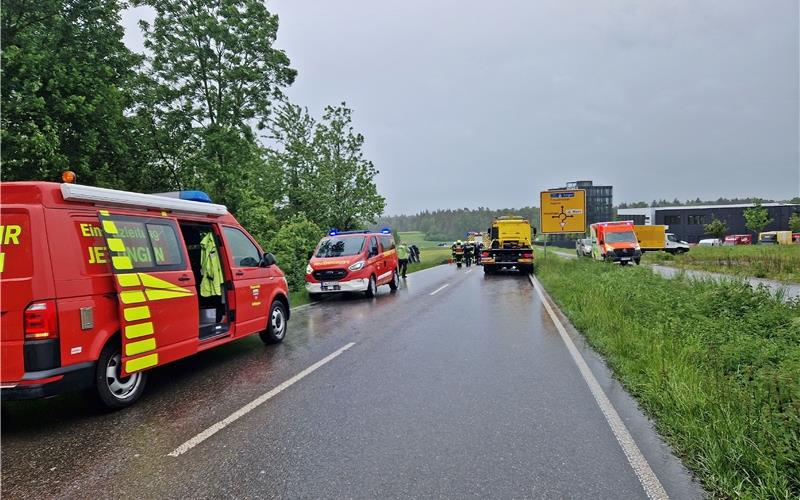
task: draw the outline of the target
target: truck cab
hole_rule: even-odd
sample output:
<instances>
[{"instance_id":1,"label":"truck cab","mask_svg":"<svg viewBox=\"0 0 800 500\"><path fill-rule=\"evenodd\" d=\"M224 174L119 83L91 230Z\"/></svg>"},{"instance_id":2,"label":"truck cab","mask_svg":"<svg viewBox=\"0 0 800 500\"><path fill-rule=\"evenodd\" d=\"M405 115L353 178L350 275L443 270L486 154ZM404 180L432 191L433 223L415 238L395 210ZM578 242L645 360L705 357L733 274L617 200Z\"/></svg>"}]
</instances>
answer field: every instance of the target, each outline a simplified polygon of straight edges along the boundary
<instances>
[{"instance_id":1,"label":"truck cab","mask_svg":"<svg viewBox=\"0 0 800 500\"><path fill-rule=\"evenodd\" d=\"M623 265L633 262L640 264L642 252L636 234L633 221L596 222L590 226L592 242L592 258L608 262L617 262Z\"/></svg>"},{"instance_id":2,"label":"truck cab","mask_svg":"<svg viewBox=\"0 0 800 500\"><path fill-rule=\"evenodd\" d=\"M481 253L481 262L485 274L492 274L504 268L515 269L521 272L531 274L534 270L534 258L532 246L532 238L535 233L528 220L518 216L496 217L487 231L488 238L488 244Z\"/></svg>"}]
</instances>

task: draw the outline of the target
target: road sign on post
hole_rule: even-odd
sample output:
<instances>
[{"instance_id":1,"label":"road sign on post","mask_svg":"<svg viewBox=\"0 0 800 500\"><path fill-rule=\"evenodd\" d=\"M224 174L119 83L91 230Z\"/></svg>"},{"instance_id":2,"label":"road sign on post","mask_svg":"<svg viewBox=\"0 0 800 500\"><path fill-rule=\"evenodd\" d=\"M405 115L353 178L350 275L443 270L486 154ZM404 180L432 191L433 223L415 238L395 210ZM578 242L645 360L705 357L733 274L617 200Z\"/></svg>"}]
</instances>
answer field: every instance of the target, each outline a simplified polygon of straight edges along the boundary
<instances>
[{"instance_id":1,"label":"road sign on post","mask_svg":"<svg viewBox=\"0 0 800 500\"><path fill-rule=\"evenodd\" d=\"M542 191L540 195L540 232L544 234L586 233L586 202L585 189L572 189L570 190L560 190Z\"/></svg>"}]
</instances>

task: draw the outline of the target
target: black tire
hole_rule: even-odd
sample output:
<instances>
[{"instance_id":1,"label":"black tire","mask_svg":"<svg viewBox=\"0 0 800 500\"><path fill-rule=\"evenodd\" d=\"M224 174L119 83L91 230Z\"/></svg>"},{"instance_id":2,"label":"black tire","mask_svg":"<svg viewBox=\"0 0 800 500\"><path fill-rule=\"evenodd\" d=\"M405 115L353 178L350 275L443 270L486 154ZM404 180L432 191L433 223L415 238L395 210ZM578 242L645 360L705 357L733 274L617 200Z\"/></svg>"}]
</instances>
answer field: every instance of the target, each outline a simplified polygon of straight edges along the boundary
<instances>
[{"instance_id":1,"label":"black tire","mask_svg":"<svg viewBox=\"0 0 800 500\"><path fill-rule=\"evenodd\" d=\"M627 261L620 261L620 265L623 266L627 266L629 262Z\"/></svg>"},{"instance_id":2,"label":"black tire","mask_svg":"<svg viewBox=\"0 0 800 500\"><path fill-rule=\"evenodd\" d=\"M495 269L494 266L488 265L484 265L483 268L484 274L489 275L491 275L495 273Z\"/></svg>"},{"instance_id":3,"label":"black tire","mask_svg":"<svg viewBox=\"0 0 800 500\"><path fill-rule=\"evenodd\" d=\"M640 265L641 261L640 257L639 259L635 259L635 261L634 261L637 266Z\"/></svg>"},{"instance_id":4,"label":"black tire","mask_svg":"<svg viewBox=\"0 0 800 500\"><path fill-rule=\"evenodd\" d=\"M395 291L398 289L399 285L399 280L397 270L394 270L393 273L392 277L392 281L389 282L389 286L391 291Z\"/></svg>"},{"instance_id":5,"label":"black tire","mask_svg":"<svg viewBox=\"0 0 800 500\"><path fill-rule=\"evenodd\" d=\"M95 376L95 393L99 403L107 409L116 410L127 407L135 403L143 394L146 384L147 372L139 372L124 378L119 376L122 367L121 348L117 341L111 340L103 349L97 362Z\"/></svg>"},{"instance_id":6,"label":"black tire","mask_svg":"<svg viewBox=\"0 0 800 500\"><path fill-rule=\"evenodd\" d=\"M288 315L285 304L279 300L275 300L271 305L267 319L267 328L259 333L259 336L265 344L273 344L282 342L286 335L288 327L287 319Z\"/></svg>"},{"instance_id":7,"label":"black tire","mask_svg":"<svg viewBox=\"0 0 800 500\"><path fill-rule=\"evenodd\" d=\"M376 281L375 276L370 276L370 278L367 290L366 289L365 294L368 298L372 298L376 296L377 292L377 285Z\"/></svg>"}]
</instances>

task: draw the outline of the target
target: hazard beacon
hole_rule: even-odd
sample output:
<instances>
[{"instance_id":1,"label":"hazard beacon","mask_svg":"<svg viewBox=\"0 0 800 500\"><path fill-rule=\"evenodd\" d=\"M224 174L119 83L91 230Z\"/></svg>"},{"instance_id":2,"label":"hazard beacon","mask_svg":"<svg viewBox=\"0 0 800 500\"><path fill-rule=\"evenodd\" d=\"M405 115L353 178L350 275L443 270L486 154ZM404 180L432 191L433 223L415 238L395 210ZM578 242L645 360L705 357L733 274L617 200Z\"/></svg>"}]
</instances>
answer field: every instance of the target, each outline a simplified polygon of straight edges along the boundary
<instances>
[{"instance_id":1,"label":"hazard beacon","mask_svg":"<svg viewBox=\"0 0 800 500\"><path fill-rule=\"evenodd\" d=\"M148 370L257 332L266 344L284 340L290 313L286 281L272 254L265 252L223 205L213 204L205 192L189 191L151 195L70 184L74 176L65 176L65 183L29 182L0 182L0 288L2 365L0 375L3 399L29 399L46 397L69 391L90 390L109 408L122 408L135 402L144 391Z\"/></svg>"}]
</instances>

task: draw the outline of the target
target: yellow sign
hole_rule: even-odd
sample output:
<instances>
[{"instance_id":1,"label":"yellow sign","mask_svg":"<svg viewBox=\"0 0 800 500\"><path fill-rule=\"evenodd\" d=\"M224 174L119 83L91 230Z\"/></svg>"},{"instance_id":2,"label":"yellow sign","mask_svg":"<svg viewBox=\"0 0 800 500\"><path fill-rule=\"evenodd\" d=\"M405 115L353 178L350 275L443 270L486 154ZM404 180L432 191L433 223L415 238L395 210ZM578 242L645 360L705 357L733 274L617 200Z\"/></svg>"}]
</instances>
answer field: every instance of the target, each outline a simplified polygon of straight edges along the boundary
<instances>
[{"instance_id":1,"label":"yellow sign","mask_svg":"<svg viewBox=\"0 0 800 500\"><path fill-rule=\"evenodd\" d=\"M572 190L554 190L540 192L540 233L547 234L586 233L586 201L585 190L579 189Z\"/></svg>"}]
</instances>

